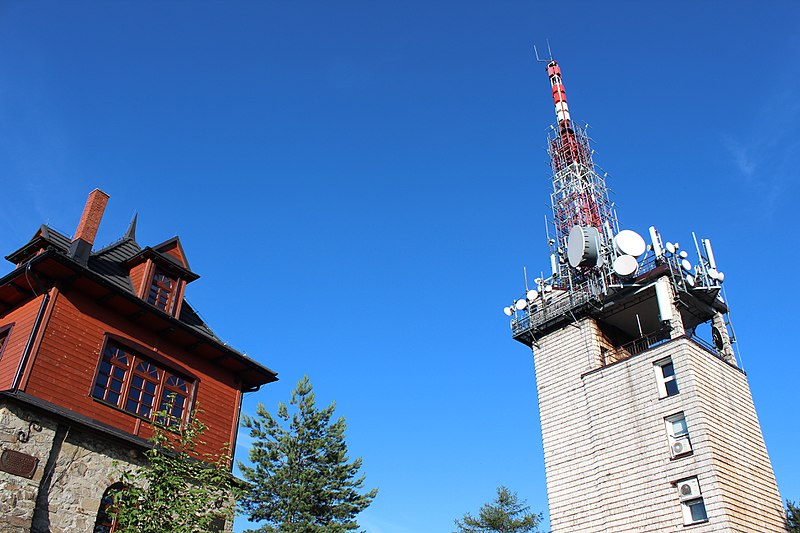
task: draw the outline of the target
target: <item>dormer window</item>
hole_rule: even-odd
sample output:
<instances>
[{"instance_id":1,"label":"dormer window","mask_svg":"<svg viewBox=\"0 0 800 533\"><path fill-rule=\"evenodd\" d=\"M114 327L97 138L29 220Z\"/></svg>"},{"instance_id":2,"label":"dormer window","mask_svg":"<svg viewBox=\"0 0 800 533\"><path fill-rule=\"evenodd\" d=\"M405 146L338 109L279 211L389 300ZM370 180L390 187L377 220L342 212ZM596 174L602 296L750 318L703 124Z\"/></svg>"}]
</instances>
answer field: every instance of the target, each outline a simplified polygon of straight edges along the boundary
<instances>
[{"instance_id":1,"label":"dormer window","mask_svg":"<svg viewBox=\"0 0 800 533\"><path fill-rule=\"evenodd\" d=\"M148 298L148 302L153 305L166 312L170 311L177 286L177 280L156 269L153 276Z\"/></svg>"}]
</instances>

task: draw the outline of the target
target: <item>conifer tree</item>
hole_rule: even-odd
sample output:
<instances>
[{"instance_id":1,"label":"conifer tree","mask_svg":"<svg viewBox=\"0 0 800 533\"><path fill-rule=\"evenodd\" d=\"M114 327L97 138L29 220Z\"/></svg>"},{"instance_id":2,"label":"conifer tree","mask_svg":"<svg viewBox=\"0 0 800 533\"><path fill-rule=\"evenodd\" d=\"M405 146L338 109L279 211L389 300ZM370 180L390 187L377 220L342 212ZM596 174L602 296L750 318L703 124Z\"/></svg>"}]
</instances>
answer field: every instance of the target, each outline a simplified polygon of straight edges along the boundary
<instances>
[{"instance_id":1,"label":"conifer tree","mask_svg":"<svg viewBox=\"0 0 800 533\"><path fill-rule=\"evenodd\" d=\"M503 486L497 488L497 496L494 501L481 507L477 518L466 512L462 520L454 520L457 528L457 533L522 533L537 532L541 519L541 515L530 513L525 501L519 501L516 494Z\"/></svg>"},{"instance_id":2,"label":"conifer tree","mask_svg":"<svg viewBox=\"0 0 800 533\"><path fill-rule=\"evenodd\" d=\"M370 505L377 493L377 488L362 493L364 478L359 472L362 462L361 458L349 461L345 439L346 421L342 416L332 423L335 403L323 409L317 409L311 383L307 376L300 380L292 394L290 403L294 408L291 417L286 403L279 403L276 417L272 416L262 404L257 405L256 417L243 416L243 425L250 429L250 436L255 439L250 450L250 466L239 463L239 467L249 486L240 498L240 505L251 521L264 523L254 533L342 533L357 530L356 515Z\"/></svg>"},{"instance_id":3,"label":"conifer tree","mask_svg":"<svg viewBox=\"0 0 800 533\"><path fill-rule=\"evenodd\" d=\"M792 501L786 499L786 519L788 531L791 533L800 533L800 505L796 504Z\"/></svg>"}]
</instances>

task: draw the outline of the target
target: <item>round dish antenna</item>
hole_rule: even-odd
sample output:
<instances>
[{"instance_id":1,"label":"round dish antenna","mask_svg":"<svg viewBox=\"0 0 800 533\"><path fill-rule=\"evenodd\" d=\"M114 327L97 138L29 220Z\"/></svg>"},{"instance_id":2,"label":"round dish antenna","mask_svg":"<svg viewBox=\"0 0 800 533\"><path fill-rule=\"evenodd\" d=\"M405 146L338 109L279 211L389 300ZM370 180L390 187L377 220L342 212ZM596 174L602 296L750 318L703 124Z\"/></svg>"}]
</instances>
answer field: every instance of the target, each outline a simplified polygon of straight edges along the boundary
<instances>
[{"instance_id":1,"label":"round dish antenna","mask_svg":"<svg viewBox=\"0 0 800 533\"><path fill-rule=\"evenodd\" d=\"M527 304L526 300L522 299L515 301L515 308L518 310L522 310L526 308Z\"/></svg>"},{"instance_id":2,"label":"round dish antenna","mask_svg":"<svg viewBox=\"0 0 800 533\"><path fill-rule=\"evenodd\" d=\"M692 266L690 262L686 259L682 259L681 262L681 267L688 272L692 272Z\"/></svg>"},{"instance_id":3,"label":"round dish antenna","mask_svg":"<svg viewBox=\"0 0 800 533\"><path fill-rule=\"evenodd\" d=\"M634 275L637 271L639 266L636 257L629 255L619 255L613 262L612 266L615 273L622 277L628 277Z\"/></svg>"},{"instance_id":4,"label":"round dish antenna","mask_svg":"<svg viewBox=\"0 0 800 533\"><path fill-rule=\"evenodd\" d=\"M504 307L503 311L505 315L509 316L509 317L513 315L513 311L511 307Z\"/></svg>"},{"instance_id":5,"label":"round dish antenna","mask_svg":"<svg viewBox=\"0 0 800 533\"><path fill-rule=\"evenodd\" d=\"M619 253L639 258L638 257L646 252L646 244L643 238L637 233L631 230L623 230L614 237L614 244Z\"/></svg>"},{"instance_id":6,"label":"round dish antenna","mask_svg":"<svg viewBox=\"0 0 800 533\"><path fill-rule=\"evenodd\" d=\"M694 276L690 274L687 274L685 278L686 282L690 287L694 287L696 283L695 280Z\"/></svg>"},{"instance_id":7,"label":"round dish antenna","mask_svg":"<svg viewBox=\"0 0 800 533\"><path fill-rule=\"evenodd\" d=\"M675 245L673 243L669 242L667 242L665 246L666 250L671 254L674 254L676 249Z\"/></svg>"},{"instance_id":8,"label":"round dish antenna","mask_svg":"<svg viewBox=\"0 0 800 533\"><path fill-rule=\"evenodd\" d=\"M600 233L596 228L588 226L579 226L575 225L572 229L569 234L567 246L567 254L569 263L573 268L598 266L602 264L602 258L600 254Z\"/></svg>"},{"instance_id":9,"label":"round dish antenna","mask_svg":"<svg viewBox=\"0 0 800 533\"><path fill-rule=\"evenodd\" d=\"M719 351L722 351L724 347L723 337L720 330L717 326L712 326L712 340L716 349Z\"/></svg>"},{"instance_id":10,"label":"round dish antenna","mask_svg":"<svg viewBox=\"0 0 800 533\"><path fill-rule=\"evenodd\" d=\"M535 301L539 294L537 290L533 289L527 292L526 297L529 301Z\"/></svg>"},{"instance_id":11,"label":"round dish antenna","mask_svg":"<svg viewBox=\"0 0 800 533\"><path fill-rule=\"evenodd\" d=\"M688 258L688 252L684 250L681 250L678 255L682 258L684 259Z\"/></svg>"}]
</instances>

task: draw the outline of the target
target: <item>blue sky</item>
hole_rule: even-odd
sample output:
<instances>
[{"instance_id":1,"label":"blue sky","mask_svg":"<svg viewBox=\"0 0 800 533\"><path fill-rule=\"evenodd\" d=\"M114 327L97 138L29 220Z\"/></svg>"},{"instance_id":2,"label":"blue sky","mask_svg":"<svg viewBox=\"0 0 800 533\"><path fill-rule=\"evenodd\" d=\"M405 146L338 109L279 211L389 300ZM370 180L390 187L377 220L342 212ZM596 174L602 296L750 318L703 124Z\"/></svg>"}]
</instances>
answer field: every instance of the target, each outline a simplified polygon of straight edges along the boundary
<instances>
[{"instance_id":1,"label":"blue sky","mask_svg":"<svg viewBox=\"0 0 800 533\"><path fill-rule=\"evenodd\" d=\"M114 242L138 210L140 243L153 244L178 234L199 280L189 287L188 298L225 340L280 373L281 381L249 396L244 408L286 400L300 376L309 373L321 404L334 400L347 421L351 455L363 457L368 486L380 487L380 495L359 520L370 533L451 532L453 519L491 499L498 484L506 484L538 510L547 511L544 471L531 353L512 340L502 307L522 291L522 266L534 271L549 268L542 221L550 206L544 133L554 119L546 72L533 58L532 45L549 39L563 72L573 118L590 123L598 164L608 171L622 226L642 232L655 224L667 240L688 242L693 230L713 241L763 432L783 497L800 500L796 390L800 367L796 346L797 211L800 158L800 6L795 2L752 3L524 2L4 2L0 5L0 163L6 200L0 214L0 248L7 253L24 243L43 221L72 235L88 192L97 186L112 195L96 244Z\"/></svg>"}]
</instances>

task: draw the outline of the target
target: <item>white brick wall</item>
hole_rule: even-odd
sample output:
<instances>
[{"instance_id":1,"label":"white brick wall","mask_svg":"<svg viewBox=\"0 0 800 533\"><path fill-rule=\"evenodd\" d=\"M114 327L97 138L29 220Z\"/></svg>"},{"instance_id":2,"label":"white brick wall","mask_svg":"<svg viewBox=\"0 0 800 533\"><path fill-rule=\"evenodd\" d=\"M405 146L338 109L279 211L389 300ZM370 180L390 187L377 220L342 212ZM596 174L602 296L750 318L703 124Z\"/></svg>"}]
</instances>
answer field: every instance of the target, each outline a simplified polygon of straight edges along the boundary
<instances>
[{"instance_id":1,"label":"white brick wall","mask_svg":"<svg viewBox=\"0 0 800 533\"><path fill-rule=\"evenodd\" d=\"M686 530L674 481L697 475L710 521L687 528L694 532L783 532L781 502L744 374L685 338L676 339L641 354L599 369L601 335L593 319L584 319L545 336L534 351L552 532L649 532ZM671 460L664 418L682 410L686 414L694 455ZM680 392L676 396L659 399L652 363L671 356Z\"/></svg>"}]
</instances>

